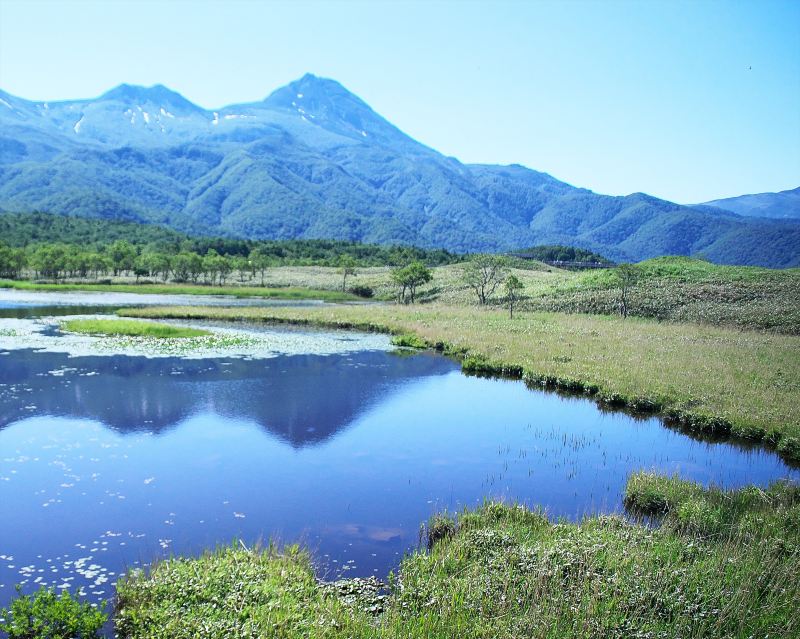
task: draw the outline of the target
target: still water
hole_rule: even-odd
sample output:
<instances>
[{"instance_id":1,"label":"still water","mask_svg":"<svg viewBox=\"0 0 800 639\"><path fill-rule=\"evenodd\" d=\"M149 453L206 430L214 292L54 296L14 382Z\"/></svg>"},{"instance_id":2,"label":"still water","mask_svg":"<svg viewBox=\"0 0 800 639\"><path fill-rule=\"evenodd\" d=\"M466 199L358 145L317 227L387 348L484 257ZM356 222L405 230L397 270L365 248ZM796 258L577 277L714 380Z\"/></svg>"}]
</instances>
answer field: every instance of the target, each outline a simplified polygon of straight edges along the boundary
<instances>
[{"instance_id":1,"label":"still water","mask_svg":"<svg viewBox=\"0 0 800 639\"><path fill-rule=\"evenodd\" d=\"M773 454L727 444L699 442L662 426L657 418L638 420L624 414L602 412L590 401L529 390L520 382L464 377L456 363L436 354L391 353L383 337L269 329L269 338L304 345L305 353L296 349L259 358L218 355L196 359L59 352L55 349L0 348L0 605L6 604L19 582L27 592L41 585L82 590L92 602L112 597L114 582L125 570L173 553L194 553L241 538L247 544L267 540L302 541L313 550L321 577L386 575L418 541L419 525L435 512L472 506L489 497L544 506L552 516L576 518L586 513L620 511L623 486L629 473L645 467L727 487L800 477ZM32 317L30 304L15 317Z\"/></svg>"}]
</instances>

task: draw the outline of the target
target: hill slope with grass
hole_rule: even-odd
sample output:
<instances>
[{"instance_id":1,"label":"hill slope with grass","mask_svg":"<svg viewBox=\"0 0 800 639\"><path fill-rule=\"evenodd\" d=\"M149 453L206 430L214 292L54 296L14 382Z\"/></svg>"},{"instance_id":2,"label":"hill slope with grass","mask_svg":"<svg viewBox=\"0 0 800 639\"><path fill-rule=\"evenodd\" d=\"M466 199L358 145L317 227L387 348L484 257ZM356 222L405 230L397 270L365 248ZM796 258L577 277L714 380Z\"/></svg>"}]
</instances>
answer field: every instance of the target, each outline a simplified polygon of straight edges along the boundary
<instances>
[{"instance_id":1,"label":"hill slope with grass","mask_svg":"<svg viewBox=\"0 0 800 639\"><path fill-rule=\"evenodd\" d=\"M565 244L597 252L617 261L640 260L664 254L703 254L715 262L786 267L800 265L800 221L747 218L709 207L691 208L638 193L617 197L595 194L525 167L467 164L445 156L407 136L338 83L309 74L272 93L263 101L207 111L161 85L150 88L122 85L94 99L47 103L28 101L0 91L0 208L16 211L39 210L65 214L161 224L186 233L260 239L330 238L382 244L409 244L460 251L510 250L541 244Z\"/></svg>"}]
</instances>

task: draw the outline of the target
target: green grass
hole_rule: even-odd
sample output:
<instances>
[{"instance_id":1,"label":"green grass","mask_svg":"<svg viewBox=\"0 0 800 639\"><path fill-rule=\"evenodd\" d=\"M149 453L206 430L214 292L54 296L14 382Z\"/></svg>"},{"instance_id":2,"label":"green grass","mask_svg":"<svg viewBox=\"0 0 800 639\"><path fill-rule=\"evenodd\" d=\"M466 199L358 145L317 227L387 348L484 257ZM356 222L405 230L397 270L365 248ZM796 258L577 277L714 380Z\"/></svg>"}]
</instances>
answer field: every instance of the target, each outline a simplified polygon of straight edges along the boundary
<instances>
[{"instance_id":1,"label":"green grass","mask_svg":"<svg viewBox=\"0 0 800 639\"><path fill-rule=\"evenodd\" d=\"M160 307L121 310L121 315L151 318L219 319L298 323L389 332L401 336L414 335L420 342L460 357L467 372L520 376L532 387L556 388L593 397L605 405L661 414L678 427L719 436L730 436L775 447L788 460L800 462L800 337L687 323L665 323L647 319L522 311L511 320L505 311L431 304L425 305L333 306L310 308L240 308Z\"/></svg>"},{"instance_id":2,"label":"green grass","mask_svg":"<svg viewBox=\"0 0 800 639\"><path fill-rule=\"evenodd\" d=\"M95 335L112 336L136 336L162 338L189 338L212 335L209 331L187 327L151 322L131 320L107 319L75 319L62 322L61 328L69 332Z\"/></svg>"},{"instance_id":3,"label":"green grass","mask_svg":"<svg viewBox=\"0 0 800 639\"><path fill-rule=\"evenodd\" d=\"M369 627L362 615L354 614L336 597L328 596L316 580L309 556L295 547L287 547L280 553L272 546L264 550L227 547L194 559L172 559L155 564L149 573L133 572L117 584L118 602L116 620L117 635L131 639L228 639L234 637L369 637Z\"/></svg>"},{"instance_id":4,"label":"green grass","mask_svg":"<svg viewBox=\"0 0 800 639\"><path fill-rule=\"evenodd\" d=\"M630 312L637 316L681 323L695 323L800 335L800 269L770 269L754 267L722 266L692 258L664 257L639 263L642 277L630 292ZM524 284L519 309L557 312L619 315L619 291L612 268L574 272L550 267L538 262L513 260L513 272ZM433 269L435 279L420 290L420 299L425 302L436 302L454 306L477 306L476 296L463 282L463 264L454 264ZM320 267L282 267L269 271L269 282L285 286L334 289L341 284L341 276L336 269ZM361 269L352 282L368 286L374 290L376 299L393 300L397 292L391 281L390 268ZM492 308L504 305L503 291L499 288L489 302Z\"/></svg>"},{"instance_id":5,"label":"green grass","mask_svg":"<svg viewBox=\"0 0 800 639\"><path fill-rule=\"evenodd\" d=\"M642 262L638 267L641 277L630 292L631 313L638 316L674 321L734 326L739 328L765 330L800 335L800 269L775 270L765 268L715 265L698 259L678 257L663 257ZM614 315L618 312L619 290L613 268L577 273L567 278L552 281L552 285L532 290L525 304L529 309Z\"/></svg>"},{"instance_id":6,"label":"green grass","mask_svg":"<svg viewBox=\"0 0 800 639\"><path fill-rule=\"evenodd\" d=\"M717 265L698 259L682 257L664 257L645 261L637 266L643 275L630 292L630 312L637 316L675 322L695 323L800 335L800 269L777 269ZM355 301L357 297L341 291L341 273L339 268L316 266L283 266L269 269L266 280L268 288L241 285L222 287L174 284L134 284L129 282L108 284L43 284L19 281L0 280L0 287L4 286L35 290L86 290L155 293L232 295L238 297L269 297L277 299L317 299L327 301ZM613 269L602 269L587 271L567 271L547 266L541 262L518 260L509 261L513 272L523 283L522 298L518 305L520 309L556 312L617 315L619 310L619 291ZM459 306L476 306L476 297L463 281L463 263L433 268L434 280L419 291L420 301ZM347 281L351 286L362 285L374 290L376 300L394 300L397 288L392 284L390 267L365 267ZM497 309L505 303L499 287L489 306Z\"/></svg>"},{"instance_id":7,"label":"green grass","mask_svg":"<svg viewBox=\"0 0 800 639\"><path fill-rule=\"evenodd\" d=\"M186 295L213 295L232 296L238 298L255 297L288 300L354 301L360 299L351 294L333 290L318 290L295 287L286 287L272 288L241 286L214 286L167 284L105 284L83 283L36 283L27 281L7 280L0 280L0 288L12 288L22 290L53 291L80 291Z\"/></svg>"},{"instance_id":8,"label":"green grass","mask_svg":"<svg viewBox=\"0 0 800 639\"><path fill-rule=\"evenodd\" d=\"M649 490L665 494L671 505L658 528L633 524L618 516L590 517L577 524L549 521L544 515L519 506L490 503L456 518L439 518L431 528L447 532L434 537L430 552L418 551L404 558L396 576L391 576L388 596L376 605L374 591L351 582L330 586L316 582L308 556L292 546L281 553L272 547L264 551L224 548L196 559L173 559L155 565L149 574L135 572L119 583L118 634L123 639L266 637L449 639L456 637L491 639L533 638L660 637L733 638L798 636L800 621L795 609L800 598L800 488L777 484L764 491L753 488L723 493L665 477L636 475L629 482L627 495L638 495L645 480ZM710 503L718 511L712 536L707 527L685 526L683 513L704 513Z\"/></svg>"}]
</instances>

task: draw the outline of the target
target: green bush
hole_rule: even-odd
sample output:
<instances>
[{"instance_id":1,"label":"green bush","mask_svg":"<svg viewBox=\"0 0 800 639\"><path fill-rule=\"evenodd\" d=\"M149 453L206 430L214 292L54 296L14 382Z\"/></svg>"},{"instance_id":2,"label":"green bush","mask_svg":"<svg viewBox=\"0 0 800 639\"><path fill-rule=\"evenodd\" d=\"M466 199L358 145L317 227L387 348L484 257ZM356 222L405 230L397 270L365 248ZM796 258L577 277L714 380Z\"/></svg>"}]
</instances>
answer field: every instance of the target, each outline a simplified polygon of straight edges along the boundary
<instances>
[{"instance_id":1,"label":"green bush","mask_svg":"<svg viewBox=\"0 0 800 639\"><path fill-rule=\"evenodd\" d=\"M88 603L79 600L67 591L57 594L54 590L42 588L32 595L20 595L12 601L10 609L0 609L0 632L6 632L9 639L94 639L99 637L99 631L108 619L106 614L94 608Z\"/></svg>"},{"instance_id":2,"label":"green bush","mask_svg":"<svg viewBox=\"0 0 800 639\"><path fill-rule=\"evenodd\" d=\"M349 291L352 294L362 298L372 298L374 295L374 290L370 286L362 285L356 285L351 287Z\"/></svg>"},{"instance_id":3,"label":"green bush","mask_svg":"<svg viewBox=\"0 0 800 639\"><path fill-rule=\"evenodd\" d=\"M421 338L413 334L403 334L394 336L391 341L394 346L411 348L424 349L428 348L428 344Z\"/></svg>"}]
</instances>

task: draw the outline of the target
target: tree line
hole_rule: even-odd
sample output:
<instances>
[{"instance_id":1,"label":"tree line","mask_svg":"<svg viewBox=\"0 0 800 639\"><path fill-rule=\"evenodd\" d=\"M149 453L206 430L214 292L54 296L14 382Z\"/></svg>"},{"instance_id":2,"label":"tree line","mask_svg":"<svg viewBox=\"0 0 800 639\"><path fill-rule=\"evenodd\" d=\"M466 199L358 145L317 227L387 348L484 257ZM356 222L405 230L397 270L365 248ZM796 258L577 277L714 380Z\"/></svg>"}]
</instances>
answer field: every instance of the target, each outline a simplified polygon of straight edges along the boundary
<instances>
[{"instance_id":1,"label":"tree line","mask_svg":"<svg viewBox=\"0 0 800 639\"><path fill-rule=\"evenodd\" d=\"M30 277L37 279L58 280L71 278L96 279L112 275L161 280L225 285L234 276L242 283L256 281L263 285L268 268L283 265L311 265L340 267L347 263L347 274L356 267L387 265L402 268L413 263L433 265L450 262L451 257L449 253L406 247L382 247L325 241L244 243L234 241L235 252L226 252L225 239L219 247L205 246L197 247L192 240L173 247L164 247L158 244L137 245L127 240L117 240L107 245L83 246L62 242L37 243L22 247L14 247L0 241L0 277L11 279ZM248 252L241 249L247 244L251 244Z\"/></svg>"}]
</instances>

